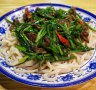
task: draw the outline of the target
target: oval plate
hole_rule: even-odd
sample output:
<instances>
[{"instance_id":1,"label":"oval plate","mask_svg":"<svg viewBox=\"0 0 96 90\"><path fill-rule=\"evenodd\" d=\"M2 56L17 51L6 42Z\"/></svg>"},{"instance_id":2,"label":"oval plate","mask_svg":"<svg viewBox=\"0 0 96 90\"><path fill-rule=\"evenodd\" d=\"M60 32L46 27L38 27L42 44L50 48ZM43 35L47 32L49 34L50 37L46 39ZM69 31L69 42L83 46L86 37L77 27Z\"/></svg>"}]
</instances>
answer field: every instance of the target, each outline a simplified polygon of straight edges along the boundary
<instances>
[{"instance_id":1,"label":"oval plate","mask_svg":"<svg viewBox=\"0 0 96 90\"><path fill-rule=\"evenodd\" d=\"M76 71L80 74L75 74L72 72L70 72L66 74L58 75L58 77L56 81L52 82L45 81L42 77L42 75L40 74L17 74L13 71L13 67L8 66L6 63L4 58L0 57L0 72L1 72L12 79L25 84L33 86L47 87L50 88L63 87L70 86L82 83L91 79L95 77L96 75L96 50L94 50L94 53L90 60L85 63L81 68L81 69L83 72L84 73L79 73L79 70ZM52 6L57 9L60 8L66 10L68 10L71 6L66 5L62 4L43 3L41 4L34 4L21 7L11 11L7 13L1 17L0 18L0 35L2 35L6 33L6 30L8 30L9 26L4 19L6 16L9 20L13 20L15 18L21 19L22 16L24 12L24 10L27 6L32 13L37 7L43 8L47 8L46 7L51 5ZM96 27L96 16L93 14L85 10L78 8L76 8L76 10L82 17L85 22L89 22L89 21L93 22L91 24L93 28Z\"/></svg>"}]
</instances>

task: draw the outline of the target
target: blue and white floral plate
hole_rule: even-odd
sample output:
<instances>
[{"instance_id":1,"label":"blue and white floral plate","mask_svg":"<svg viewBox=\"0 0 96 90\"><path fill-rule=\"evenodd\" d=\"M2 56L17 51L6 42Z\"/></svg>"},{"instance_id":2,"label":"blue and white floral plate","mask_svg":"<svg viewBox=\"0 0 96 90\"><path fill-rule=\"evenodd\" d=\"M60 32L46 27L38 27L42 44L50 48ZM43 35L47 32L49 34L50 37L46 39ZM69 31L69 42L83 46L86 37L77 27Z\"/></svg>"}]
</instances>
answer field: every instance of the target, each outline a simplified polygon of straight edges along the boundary
<instances>
[{"instance_id":1,"label":"blue and white floral plate","mask_svg":"<svg viewBox=\"0 0 96 90\"><path fill-rule=\"evenodd\" d=\"M95 77L96 77L96 51L95 49L93 54L94 55L92 55L90 60L85 63L81 68L82 71L83 69L83 73L77 74L72 73L74 72L70 72L66 74L59 75L56 81L52 82L50 82L43 80L42 75L40 74L16 74L13 70L13 68L7 65L4 58L0 57L0 72L1 72L12 79L25 84L33 86L48 87L48 88L63 87L70 86L82 83L91 79ZM37 7L44 8L51 5L49 4L51 3L45 3L41 4L34 4L21 7L11 11L7 13L1 17L0 18L0 35L2 35L6 33L6 29L7 31L9 26L4 19L6 16L9 20L13 20L14 18L21 19L22 16L24 12L24 8L28 7L30 11L33 12ZM76 8L77 12L82 16L83 20L87 22L91 21L91 24L94 29L96 26L96 16L93 14L85 10L78 8ZM61 8L65 10L69 9L71 6L60 4L50 4L56 8L56 9ZM77 71L78 73L80 72L78 71Z\"/></svg>"}]
</instances>

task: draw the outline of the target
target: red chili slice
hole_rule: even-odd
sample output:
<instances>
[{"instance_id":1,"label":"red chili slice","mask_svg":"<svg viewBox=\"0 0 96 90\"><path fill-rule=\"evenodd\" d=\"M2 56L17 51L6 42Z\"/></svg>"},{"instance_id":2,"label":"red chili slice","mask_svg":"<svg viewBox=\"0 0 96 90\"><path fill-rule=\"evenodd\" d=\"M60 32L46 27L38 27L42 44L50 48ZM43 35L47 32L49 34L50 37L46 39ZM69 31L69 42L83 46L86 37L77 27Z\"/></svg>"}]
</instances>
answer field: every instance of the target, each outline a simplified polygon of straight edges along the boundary
<instances>
[{"instance_id":1,"label":"red chili slice","mask_svg":"<svg viewBox=\"0 0 96 90\"><path fill-rule=\"evenodd\" d=\"M56 35L57 35L61 43L66 45L69 46L70 46L69 41L65 38L62 36L56 31Z\"/></svg>"}]
</instances>

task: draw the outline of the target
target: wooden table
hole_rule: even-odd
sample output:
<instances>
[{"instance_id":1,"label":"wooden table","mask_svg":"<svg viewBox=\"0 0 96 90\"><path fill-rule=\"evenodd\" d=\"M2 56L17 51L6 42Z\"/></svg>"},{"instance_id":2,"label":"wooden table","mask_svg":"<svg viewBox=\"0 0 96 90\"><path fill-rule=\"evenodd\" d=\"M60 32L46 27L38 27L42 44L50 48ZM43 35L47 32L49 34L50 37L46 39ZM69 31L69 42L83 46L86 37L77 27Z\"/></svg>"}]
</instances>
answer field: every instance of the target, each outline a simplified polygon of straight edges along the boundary
<instances>
[{"instance_id":1,"label":"wooden table","mask_svg":"<svg viewBox=\"0 0 96 90\"><path fill-rule=\"evenodd\" d=\"M82 8L87 10L95 14L96 14L96 0L0 0L0 16L1 16L7 12L18 7L23 6L29 4L40 3L44 3L48 2L51 3L49 2L53 3L57 3L68 4ZM45 88L47 89L41 88L33 87L25 85L22 84L12 80L0 73L0 83L1 87L0 85L0 90L6 90L3 88L6 88L8 90L55 90L53 89L49 89ZM55 89L56 90L96 90L96 78L93 79L83 84L72 87L65 88Z\"/></svg>"}]
</instances>

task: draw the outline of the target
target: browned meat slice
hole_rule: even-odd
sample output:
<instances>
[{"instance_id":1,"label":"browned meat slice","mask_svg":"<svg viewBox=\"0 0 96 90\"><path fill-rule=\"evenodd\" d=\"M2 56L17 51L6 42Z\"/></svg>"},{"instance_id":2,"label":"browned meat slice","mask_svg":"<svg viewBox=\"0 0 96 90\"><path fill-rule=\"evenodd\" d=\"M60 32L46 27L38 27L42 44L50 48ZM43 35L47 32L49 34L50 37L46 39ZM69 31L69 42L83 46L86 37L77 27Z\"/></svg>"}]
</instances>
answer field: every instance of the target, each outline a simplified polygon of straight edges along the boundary
<instances>
[{"instance_id":1,"label":"browned meat slice","mask_svg":"<svg viewBox=\"0 0 96 90\"><path fill-rule=\"evenodd\" d=\"M88 35L89 37L89 33L85 32L82 33L82 34L87 37Z\"/></svg>"},{"instance_id":2,"label":"browned meat slice","mask_svg":"<svg viewBox=\"0 0 96 90\"><path fill-rule=\"evenodd\" d=\"M28 39L32 41L33 42L35 42L37 35L34 33L27 33L27 35Z\"/></svg>"},{"instance_id":3,"label":"browned meat slice","mask_svg":"<svg viewBox=\"0 0 96 90\"><path fill-rule=\"evenodd\" d=\"M24 22L28 21L27 15L25 14L23 14L23 20Z\"/></svg>"},{"instance_id":4,"label":"browned meat slice","mask_svg":"<svg viewBox=\"0 0 96 90\"><path fill-rule=\"evenodd\" d=\"M70 23L72 19L71 19L69 15L68 17L65 21L65 19L61 19L57 20L58 23L63 25L66 24L67 24L68 27L70 27Z\"/></svg>"},{"instance_id":5,"label":"browned meat slice","mask_svg":"<svg viewBox=\"0 0 96 90\"><path fill-rule=\"evenodd\" d=\"M15 19L14 18L13 22L15 25L19 25L20 24L19 20Z\"/></svg>"},{"instance_id":6,"label":"browned meat slice","mask_svg":"<svg viewBox=\"0 0 96 90\"><path fill-rule=\"evenodd\" d=\"M89 39L88 38L89 34L89 30L88 26L84 21L83 30L84 28L84 33L83 31L80 35L82 39L83 40L87 43L89 43Z\"/></svg>"},{"instance_id":7,"label":"browned meat slice","mask_svg":"<svg viewBox=\"0 0 96 90\"><path fill-rule=\"evenodd\" d=\"M69 9L69 14L75 16L76 16L76 12L75 7L73 7Z\"/></svg>"},{"instance_id":8,"label":"browned meat slice","mask_svg":"<svg viewBox=\"0 0 96 90\"><path fill-rule=\"evenodd\" d=\"M32 15L28 9L27 7L25 10L25 13L23 15L23 21L26 22L27 21L31 21L32 17Z\"/></svg>"},{"instance_id":9,"label":"browned meat slice","mask_svg":"<svg viewBox=\"0 0 96 90\"><path fill-rule=\"evenodd\" d=\"M14 26L12 24L9 28L10 31L14 30Z\"/></svg>"},{"instance_id":10,"label":"browned meat slice","mask_svg":"<svg viewBox=\"0 0 96 90\"><path fill-rule=\"evenodd\" d=\"M32 33L27 33L27 35L28 39L32 41L33 42L35 42L37 35L38 34ZM46 52L43 48L35 46L34 45L33 50L34 52L39 53L46 53ZM47 38L46 37L45 41L46 39L46 46L49 42Z\"/></svg>"},{"instance_id":11,"label":"browned meat slice","mask_svg":"<svg viewBox=\"0 0 96 90\"><path fill-rule=\"evenodd\" d=\"M65 24L67 22L63 19L60 19L56 21L60 24Z\"/></svg>"},{"instance_id":12,"label":"browned meat slice","mask_svg":"<svg viewBox=\"0 0 96 90\"><path fill-rule=\"evenodd\" d=\"M50 39L46 36L44 39L44 46L49 46L50 44Z\"/></svg>"},{"instance_id":13,"label":"browned meat slice","mask_svg":"<svg viewBox=\"0 0 96 90\"><path fill-rule=\"evenodd\" d=\"M53 16L56 16L56 13L54 12L49 15Z\"/></svg>"},{"instance_id":14,"label":"browned meat slice","mask_svg":"<svg viewBox=\"0 0 96 90\"><path fill-rule=\"evenodd\" d=\"M35 23L37 21L35 20L31 20L32 23Z\"/></svg>"},{"instance_id":15,"label":"browned meat slice","mask_svg":"<svg viewBox=\"0 0 96 90\"><path fill-rule=\"evenodd\" d=\"M83 40L88 43L89 43L89 41L88 36L89 36L88 32L82 32L80 35L82 39Z\"/></svg>"},{"instance_id":16,"label":"browned meat slice","mask_svg":"<svg viewBox=\"0 0 96 90\"><path fill-rule=\"evenodd\" d=\"M34 52L39 53L46 53L46 52L43 48L39 47L33 47Z\"/></svg>"},{"instance_id":17,"label":"browned meat slice","mask_svg":"<svg viewBox=\"0 0 96 90\"><path fill-rule=\"evenodd\" d=\"M87 31L89 30L88 26L85 22L84 24L84 30Z\"/></svg>"}]
</instances>

